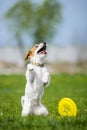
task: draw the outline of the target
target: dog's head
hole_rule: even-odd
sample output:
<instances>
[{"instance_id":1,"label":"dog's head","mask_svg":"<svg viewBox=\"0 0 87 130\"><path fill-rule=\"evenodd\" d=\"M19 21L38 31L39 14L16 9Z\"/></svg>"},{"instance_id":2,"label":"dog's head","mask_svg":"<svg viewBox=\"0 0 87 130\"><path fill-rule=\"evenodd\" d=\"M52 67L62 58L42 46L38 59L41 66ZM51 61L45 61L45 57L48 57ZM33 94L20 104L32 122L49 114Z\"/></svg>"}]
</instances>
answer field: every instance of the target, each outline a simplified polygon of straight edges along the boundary
<instances>
[{"instance_id":1,"label":"dog's head","mask_svg":"<svg viewBox=\"0 0 87 130\"><path fill-rule=\"evenodd\" d=\"M33 59L40 59L40 60L44 58L47 54L47 50L46 52L47 46L45 42L42 43L38 44L37 44L29 51L25 57L25 60L30 59L28 58Z\"/></svg>"}]
</instances>

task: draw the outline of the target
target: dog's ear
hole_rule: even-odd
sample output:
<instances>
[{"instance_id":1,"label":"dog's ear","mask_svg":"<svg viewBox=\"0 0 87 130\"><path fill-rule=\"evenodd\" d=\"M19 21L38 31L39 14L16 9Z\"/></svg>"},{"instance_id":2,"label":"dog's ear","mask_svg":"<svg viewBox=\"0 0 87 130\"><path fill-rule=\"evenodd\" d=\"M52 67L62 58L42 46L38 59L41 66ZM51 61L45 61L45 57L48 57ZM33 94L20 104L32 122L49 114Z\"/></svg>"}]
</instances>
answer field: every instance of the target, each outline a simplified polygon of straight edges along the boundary
<instances>
[{"instance_id":1,"label":"dog's ear","mask_svg":"<svg viewBox=\"0 0 87 130\"><path fill-rule=\"evenodd\" d=\"M26 61L30 56L32 53L30 50L26 55L25 58Z\"/></svg>"}]
</instances>

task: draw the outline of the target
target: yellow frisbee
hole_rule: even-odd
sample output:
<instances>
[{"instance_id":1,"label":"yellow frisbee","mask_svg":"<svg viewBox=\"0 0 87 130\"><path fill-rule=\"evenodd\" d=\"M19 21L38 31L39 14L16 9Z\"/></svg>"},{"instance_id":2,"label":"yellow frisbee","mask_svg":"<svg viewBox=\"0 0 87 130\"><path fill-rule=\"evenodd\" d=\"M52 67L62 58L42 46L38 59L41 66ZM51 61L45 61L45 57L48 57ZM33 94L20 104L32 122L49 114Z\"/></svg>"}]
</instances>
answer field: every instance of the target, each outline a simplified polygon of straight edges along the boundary
<instances>
[{"instance_id":1,"label":"yellow frisbee","mask_svg":"<svg viewBox=\"0 0 87 130\"><path fill-rule=\"evenodd\" d=\"M72 99L68 98L62 98L59 102L58 107L58 111L61 116L70 116L68 117L73 116L75 117L77 113L77 107L75 103Z\"/></svg>"}]
</instances>

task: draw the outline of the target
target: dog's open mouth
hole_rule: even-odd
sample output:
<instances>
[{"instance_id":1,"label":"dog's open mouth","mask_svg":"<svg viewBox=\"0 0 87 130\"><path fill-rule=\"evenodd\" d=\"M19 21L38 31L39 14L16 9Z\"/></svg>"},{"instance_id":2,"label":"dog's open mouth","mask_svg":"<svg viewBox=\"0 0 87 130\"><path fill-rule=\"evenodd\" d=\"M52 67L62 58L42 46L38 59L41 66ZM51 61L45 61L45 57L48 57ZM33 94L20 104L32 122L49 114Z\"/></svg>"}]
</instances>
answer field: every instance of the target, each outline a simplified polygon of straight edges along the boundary
<instances>
[{"instance_id":1,"label":"dog's open mouth","mask_svg":"<svg viewBox=\"0 0 87 130\"><path fill-rule=\"evenodd\" d=\"M46 47L46 45L45 45L36 52L39 54L47 54Z\"/></svg>"}]
</instances>

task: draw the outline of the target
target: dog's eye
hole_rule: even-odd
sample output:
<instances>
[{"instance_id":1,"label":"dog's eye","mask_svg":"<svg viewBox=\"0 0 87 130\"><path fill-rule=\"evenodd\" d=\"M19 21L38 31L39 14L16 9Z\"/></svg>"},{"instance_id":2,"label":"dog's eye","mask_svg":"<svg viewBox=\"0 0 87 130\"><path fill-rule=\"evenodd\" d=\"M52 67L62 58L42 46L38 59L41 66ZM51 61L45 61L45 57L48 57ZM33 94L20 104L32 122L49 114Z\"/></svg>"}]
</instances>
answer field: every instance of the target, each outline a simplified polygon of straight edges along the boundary
<instances>
[{"instance_id":1,"label":"dog's eye","mask_svg":"<svg viewBox=\"0 0 87 130\"><path fill-rule=\"evenodd\" d=\"M38 46L39 45L35 45L36 49Z\"/></svg>"}]
</instances>

